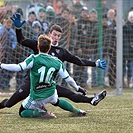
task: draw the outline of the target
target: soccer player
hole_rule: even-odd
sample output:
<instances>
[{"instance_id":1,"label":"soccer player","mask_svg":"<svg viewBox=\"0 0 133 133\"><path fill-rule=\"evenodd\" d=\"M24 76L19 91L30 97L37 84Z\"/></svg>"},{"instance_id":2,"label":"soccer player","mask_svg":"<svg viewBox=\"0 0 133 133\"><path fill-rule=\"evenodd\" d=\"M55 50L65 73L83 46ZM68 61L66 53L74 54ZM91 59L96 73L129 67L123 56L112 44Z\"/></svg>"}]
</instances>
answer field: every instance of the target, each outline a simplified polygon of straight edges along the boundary
<instances>
[{"instance_id":1,"label":"soccer player","mask_svg":"<svg viewBox=\"0 0 133 133\"><path fill-rule=\"evenodd\" d=\"M86 115L86 112L75 108L67 101L63 99L59 99L58 96L56 88L56 84L54 80L56 75L58 74L69 84L74 88L77 90L80 88L76 83L72 77L70 77L63 64L59 59L50 55L48 55L48 53L51 47L52 40L47 35L43 34L39 36L37 48L38 48L39 54L36 55L32 54L22 62L18 64L1 64L0 67L3 69L11 71L20 71L28 69L30 69L30 94L22 103L19 113L21 117L33 117L52 118L56 118L56 116L52 113L47 112L45 108L47 103L51 103L52 104L60 107L65 110L75 113L78 115Z\"/></svg>"},{"instance_id":2,"label":"soccer player","mask_svg":"<svg viewBox=\"0 0 133 133\"><path fill-rule=\"evenodd\" d=\"M97 60L96 62L92 62L86 59L82 59L72 54L68 51L65 49L58 46L58 43L61 37L62 33L62 28L56 24L52 26L50 30L49 35L52 39L52 45L50 50L48 54L49 54L58 58L63 62L66 61L81 66L89 66L96 67L104 69L106 68L106 61L102 60ZM84 95L78 94L74 92L69 89L63 87L57 84L56 86L57 92L59 97L64 97L69 99L77 103L81 102L84 103L89 103L92 105L96 106L101 100L105 98L107 92L104 90L100 93L99 94L94 96L95 97L91 97L83 96L87 93L85 91L83 88L79 88L78 92L80 92L84 94ZM29 72L28 72L24 82L16 92L12 95L10 99L4 99L0 104L0 109L7 107L9 108L13 106L22 100L24 100L29 94L30 83L29 76ZM21 27L25 22L26 21L21 21L21 16L20 14L16 14L11 17L11 18L13 22L15 27L16 27L16 31L17 39L19 43L20 44L33 50L34 52L34 54L38 54L37 43L38 45L37 40L26 39L23 35L22 32Z\"/></svg>"}]
</instances>

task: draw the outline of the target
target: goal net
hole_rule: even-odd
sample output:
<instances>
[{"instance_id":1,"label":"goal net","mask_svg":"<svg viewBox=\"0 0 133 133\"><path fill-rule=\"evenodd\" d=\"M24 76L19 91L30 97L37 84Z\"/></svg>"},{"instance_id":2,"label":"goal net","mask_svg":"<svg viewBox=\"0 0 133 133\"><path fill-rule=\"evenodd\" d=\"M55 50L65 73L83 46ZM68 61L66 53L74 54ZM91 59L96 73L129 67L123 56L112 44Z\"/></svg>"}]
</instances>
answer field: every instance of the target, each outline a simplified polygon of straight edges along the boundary
<instances>
[{"instance_id":1,"label":"goal net","mask_svg":"<svg viewBox=\"0 0 133 133\"><path fill-rule=\"evenodd\" d=\"M66 67L70 74L75 80L78 84L86 88L105 88L112 89L112 91L116 91L117 77L116 73L117 65L117 37L120 36L116 34L117 24L117 20L116 13L118 5L116 5L116 0L98 0L85 0L76 5L76 0L61 1L62 7L64 9L68 6L70 13L69 18L62 18L62 12L57 15L59 13L58 0L50 0L54 8L54 12L51 8L51 12L48 13L48 2L44 0L40 0L38 4L32 4L33 1L19 0L11 0L7 2L3 0L3 4L1 1L0 12L0 21L1 25L0 30L0 61L4 63L18 63L22 61L32 53L33 51L25 47L18 44L14 33L15 30L13 26L10 26L11 21L10 21L9 17L15 13L16 11L23 15L22 18L27 20L28 24L25 24L22 28L23 35L27 38L33 39L37 39L37 31L33 31L33 25L29 23L32 22L32 17L29 17L29 12L33 10L37 16L37 12L44 6L46 18L45 18L43 27L48 28L47 22L49 25L53 22L55 22L61 26L63 30L63 34L59 43L59 46L65 48L75 55L92 61L96 61L98 59L103 59L107 61L107 66L106 71L95 67L83 66L79 66L71 63L65 62ZM132 55L132 42L133 44L132 35L133 33L129 31L131 27L128 27L127 20L129 23L133 23L130 20L133 15L128 13L131 7L131 0L126 0L128 1L124 1L123 12L123 24L124 28L123 37L124 35L123 42L123 56L122 54L123 68L122 70L123 74L123 87L132 87L133 66ZM3 70L0 70L0 89L3 90L18 89L20 85L24 82L25 77L24 76L26 72L11 72ZM37 6L36 10L31 9L31 7L34 7ZM44 31L45 34L47 29L43 29ZM63 85L67 85L63 81Z\"/></svg>"}]
</instances>

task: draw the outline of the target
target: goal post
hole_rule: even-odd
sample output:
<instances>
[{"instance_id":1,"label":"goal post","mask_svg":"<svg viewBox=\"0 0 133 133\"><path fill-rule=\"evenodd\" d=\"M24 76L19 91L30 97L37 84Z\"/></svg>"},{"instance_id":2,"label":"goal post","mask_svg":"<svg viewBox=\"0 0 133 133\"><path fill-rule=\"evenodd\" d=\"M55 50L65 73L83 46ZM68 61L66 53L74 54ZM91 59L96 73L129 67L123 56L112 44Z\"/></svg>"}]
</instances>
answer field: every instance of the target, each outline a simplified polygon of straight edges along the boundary
<instances>
[{"instance_id":1,"label":"goal post","mask_svg":"<svg viewBox=\"0 0 133 133\"><path fill-rule=\"evenodd\" d=\"M117 61L116 65L117 63L116 74L116 87L117 91L116 93L117 95L121 95L122 94L123 84L123 31L122 33L123 29L123 23L122 25L123 21L123 0L116 0L117 8L117 22L116 20L117 27L116 31L117 41L117 45L116 43L117 47L116 54Z\"/></svg>"},{"instance_id":2,"label":"goal post","mask_svg":"<svg viewBox=\"0 0 133 133\"><path fill-rule=\"evenodd\" d=\"M98 50L99 48L98 55L99 59L102 59L102 53L103 55L102 48L102 43L103 39L102 34L103 31L102 26L102 14L101 16L102 12L102 0L98 0L97 4L98 18L98 48L99 46ZM102 71L100 68L98 71L98 87L103 87L102 81L103 83L101 76L102 78Z\"/></svg>"}]
</instances>

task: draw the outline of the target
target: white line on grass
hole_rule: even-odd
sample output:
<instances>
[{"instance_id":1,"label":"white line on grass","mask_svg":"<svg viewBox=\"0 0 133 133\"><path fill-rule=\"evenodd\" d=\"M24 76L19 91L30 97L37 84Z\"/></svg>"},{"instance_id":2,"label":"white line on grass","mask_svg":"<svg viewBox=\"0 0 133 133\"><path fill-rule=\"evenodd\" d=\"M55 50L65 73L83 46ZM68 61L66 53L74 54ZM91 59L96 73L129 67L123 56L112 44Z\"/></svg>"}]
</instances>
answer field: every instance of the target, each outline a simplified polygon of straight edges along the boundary
<instances>
[{"instance_id":1,"label":"white line on grass","mask_svg":"<svg viewBox=\"0 0 133 133\"><path fill-rule=\"evenodd\" d=\"M110 109L101 109L91 110L87 110L87 112L92 112L105 111L118 111L129 110L133 110L133 108L118 108L112 109L114 108Z\"/></svg>"},{"instance_id":2,"label":"white line on grass","mask_svg":"<svg viewBox=\"0 0 133 133\"><path fill-rule=\"evenodd\" d=\"M18 114L16 114L4 113L3 114L1 113L0 112L0 116L18 116Z\"/></svg>"}]
</instances>

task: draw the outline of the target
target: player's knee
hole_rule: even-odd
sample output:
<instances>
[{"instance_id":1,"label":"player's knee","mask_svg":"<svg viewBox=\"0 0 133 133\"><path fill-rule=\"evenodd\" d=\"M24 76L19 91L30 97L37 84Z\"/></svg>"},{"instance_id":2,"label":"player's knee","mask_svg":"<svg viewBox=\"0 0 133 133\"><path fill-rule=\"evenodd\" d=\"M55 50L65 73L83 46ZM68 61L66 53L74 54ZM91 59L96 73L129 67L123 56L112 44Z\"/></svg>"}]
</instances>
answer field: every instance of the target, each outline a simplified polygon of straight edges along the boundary
<instances>
[{"instance_id":1,"label":"player's knee","mask_svg":"<svg viewBox=\"0 0 133 133\"><path fill-rule=\"evenodd\" d=\"M13 106L12 103L11 103L7 101L5 104L5 107L10 108Z\"/></svg>"},{"instance_id":2,"label":"player's knee","mask_svg":"<svg viewBox=\"0 0 133 133\"><path fill-rule=\"evenodd\" d=\"M59 102L59 98L55 104L53 104L51 105L58 106Z\"/></svg>"},{"instance_id":3,"label":"player's knee","mask_svg":"<svg viewBox=\"0 0 133 133\"><path fill-rule=\"evenodd\" d=\"M11 103L9 99L5 99L5 101L4 99L2 103L3 105L3 106L8 108L12 107Z\"/></svg>"}]
</instances>

